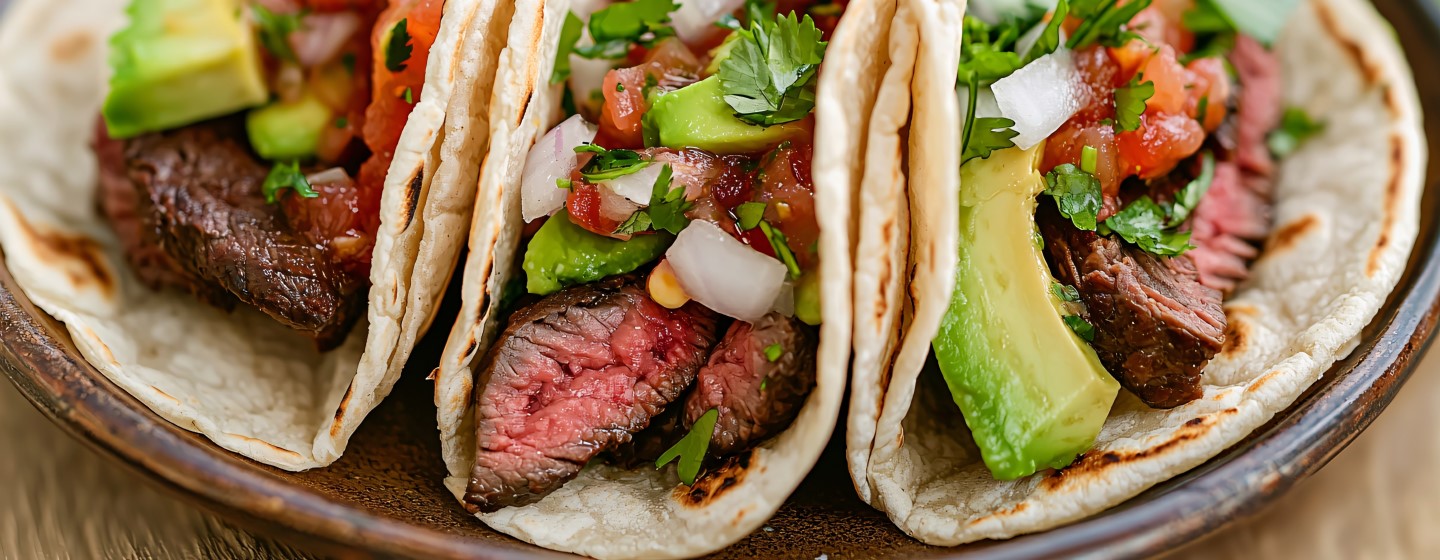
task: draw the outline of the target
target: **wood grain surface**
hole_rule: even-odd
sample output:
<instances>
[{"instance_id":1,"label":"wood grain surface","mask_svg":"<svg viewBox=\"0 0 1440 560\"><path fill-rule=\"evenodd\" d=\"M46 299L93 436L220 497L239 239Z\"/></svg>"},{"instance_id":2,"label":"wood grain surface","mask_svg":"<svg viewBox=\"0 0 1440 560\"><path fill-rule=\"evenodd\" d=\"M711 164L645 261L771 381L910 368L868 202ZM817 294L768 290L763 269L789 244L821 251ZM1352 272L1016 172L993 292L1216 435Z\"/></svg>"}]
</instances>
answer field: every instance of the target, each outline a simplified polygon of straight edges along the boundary
<instances>
[{"instance_id":1,"label":"wood grain surface","mask_svg":"<svg viewBox=\"0 0 1440 560\"><path fill-rule=\"evenodd\" d=\"M241 531L162 492L148 480L103 459L59 430L28 404L9 383L0 383L0 532L0 558L21 560L55 558L191 559L286 559L310 557L290 546ZM1429 471L1440 459L1440 352L1428 356L1395 402L1376 423L1334 462L1257 518L1245 521L1175 555L1186 560L1213 558L1440 558L1440 479Z\"/></svg>"}]
</instances>

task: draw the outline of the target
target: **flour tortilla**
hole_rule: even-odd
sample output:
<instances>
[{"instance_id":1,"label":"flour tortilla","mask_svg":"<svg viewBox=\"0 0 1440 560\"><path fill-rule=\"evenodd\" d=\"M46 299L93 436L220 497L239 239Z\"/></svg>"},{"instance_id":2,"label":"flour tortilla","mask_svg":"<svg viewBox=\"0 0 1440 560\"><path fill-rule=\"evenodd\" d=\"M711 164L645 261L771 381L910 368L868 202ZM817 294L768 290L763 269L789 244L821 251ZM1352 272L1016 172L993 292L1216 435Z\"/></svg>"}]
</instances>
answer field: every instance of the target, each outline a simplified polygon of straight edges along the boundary
<instances>
[{"instance_id":1,"label":"flour tortilla","mask_svg":"<svg viewBox=\"0 0 1440 560\"><path fill-rule=\"evenodd\" d=\"M1390 30L1371 6L1359 0L1310 0L1301 5L1276 47L1283 64L1285 101L1329 122L1325 132L1282 163L1276 191L1276 227L1248 282L1225 304L1230 325L1227 345L1204 372L1204 398L1172 410L1150 410L1128 393L1120 396L1094 448L1069 468L1007 482L994 480L981 462L942 380L932 372L922 375L918 362L895 365L878 417L852 418L851 423L876 423L862 484L872 488L872 500L905 532L927 543L947 546L1044 530L1095 514L1202 463L1236 443L1291 404L1334 363L1354 349L1362 328L1372 319L1402 274L1415 238L1426 153L1418 99L1409 70ZM958 141L948 134L922 138L952 154L943 170L912 165L913 180L953 185ZM916 109L934 103L955 111L953 83L916 84ZM945 310L951 285L912 283L916 309ZM935 333L934 324L915 321L904 336L899 354L923 355ZM916 206L957 209L953 195L936 188L913 190ZM921 59L941 59L953 69L953 46L946 42L922 43ZM923 254L937 243L918 232L912 254ZM854 398L875 398L878 385L857 389ZM912 256L912 265L923 271L930 263ZM951 43L960 35L958 26L946 30ZM954 253L952 237L938 250ZM949 127L959 130L959 120L950 116ZM926 218L916 214L917 233ZM936 8L936 0L913 0ZM851 409L873 415L873 407Z\"/></svg>"},{"instance_id":2,"label":"flour tortilla","mask_svg":"<svg viewBox=\"0 0 1440 560\"><path fill-rule=\"evenodd\" d=\"M83 355L110 380L170 422L202 434L228 450L289 471L325 466L337 459L360 422L393 387L418 335L427 327L460 250L474 199L474 163L486 149L484 139L467 131L486 128L489 89L468 87L493 77L496 55L503 44L485 34L495 18L509 16L504 0L451 0L446 3L438 37L428 59L425 88L403 133L385 184L367 317L338 350L316 353L313 343L251 308L224 313L176 290L150 291L136 280L113 233L95 209L96 163L88 145L106 88L108 36L124 24L124 0L21 0L12 6L0 31L0 44L10 54L0 65L0 150L11 163L0 167L0 237L9 269L30 300L63 323Z\"/></svg>"},{"instance_id":3,"label":"flour tortilla","mask_svg":"<svg viewBox=\"0 0 1440 560\"><path fill-rule=\"evenodd\" d=\"M895 0L858 0L850 4L828 48L819 83L813 172L821 231L823 322L818 360L817 386L790 428L752 452L744 466L733 463L701 479L693 488L680 485L673 468L625 470L597 463L538 503L477 516L492 528L540 546L602 558L670 558L695 556L721 549L759 528L797 487L826 444L838 418L851 346L852 202L859 193L869 118L885 78L888 90L907 90L917 53L914 39L895 39L890 32L892 21L900 21ZM475 458L473 370L497 332L499 296L514 267L521 224L518 193L525 155L537 138L559 121L560 86L548 84L561 23L570 6L565 0L520 1L510 32L510 45L502 55L491 114L491 152L484 163L463 284L463 306L435 375L436 399L444 454L450 475L445 484L461 498Z\"/></svg>"}]
</instances>

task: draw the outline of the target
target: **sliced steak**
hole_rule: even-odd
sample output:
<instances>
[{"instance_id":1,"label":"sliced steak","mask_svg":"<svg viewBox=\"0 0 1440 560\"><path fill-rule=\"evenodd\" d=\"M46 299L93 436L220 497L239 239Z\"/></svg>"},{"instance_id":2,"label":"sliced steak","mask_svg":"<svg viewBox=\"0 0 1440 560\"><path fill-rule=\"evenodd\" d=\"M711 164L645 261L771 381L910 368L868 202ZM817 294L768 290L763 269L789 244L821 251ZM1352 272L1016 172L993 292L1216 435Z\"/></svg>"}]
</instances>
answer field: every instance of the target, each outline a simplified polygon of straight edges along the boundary
<instances>
[{"instance_id":1,"label":"sliced steak","mask_svg":"<svg viewBox=\"0 0 1440 560\"><path fill-rule=\"evenodd\" d=\"M691 384L719 336L719 315L695 303L671 311L652 301L644 291L640 277L631 275L571 288L546 297L516 312L482 362L477 384L477 457L465 499L469 511L494 511L504 507L534 503L576 476L589 460L626 442L642 430Z\"/></svg>"},{"instance_id":2,"label":"sliced steak","mask_svg":"<svg viewBox=\"0 0 1440 560\"><path fill-rule=\"evenodd\" d=\"M1092 345L1107 369L1125 387L1153 408L1172 408L1202 397L1200 379L1203 368L1222 347L1226 322L1219 292L1202 284L1193 263L1185 256L1162 258L1125 245L1116 238L1076 229L1048 203L1036 214L1059 281L1077 287L1086 308L1085 317L1096 329Z\"/></svg>"},{"instance_id":3,"label":"sliced steak","mask_svg":"<svg viewBox=\"0 0 1440 560\"><path fill-rule=\"evenodd\" d=\"M772 313L753 324L738 321L733 323L698 375L695 389L688 397L685 406L685 426L688 430L707 411L718 408L718 419L710 442L709 455L721 456L744 450L787 427L797 414L816 382L816 347L819 341L812 329L795 319ZM775 360L770 360L766 350L773 346L779 350Z\"/></svg>"},{"instance_id":4,"label":"sliced steak","mask_svg":"<svg viewBox=\"0 0 1440 560\"><path fill-rule=\"evenodd\" d=\"M142 229L137 241L133 234L133 220L121 204L105 203L118 234L126 240L133 266L144 272L151 264L155 246L172 261L171 274L142 272L153 283L177 285L215 303L218 290L260 310L284 324L314 338L323 350L339 345L363 308L368 273L337 258L327 239L316 239L292 229L280 206L266 203L261 188L270 169L248 151L242 123L232 118L126 140L123 153L128 180L137 193L135 212ZM104 191L119 193L119 183L111 176Z\"/></svg>"}]
</instances>

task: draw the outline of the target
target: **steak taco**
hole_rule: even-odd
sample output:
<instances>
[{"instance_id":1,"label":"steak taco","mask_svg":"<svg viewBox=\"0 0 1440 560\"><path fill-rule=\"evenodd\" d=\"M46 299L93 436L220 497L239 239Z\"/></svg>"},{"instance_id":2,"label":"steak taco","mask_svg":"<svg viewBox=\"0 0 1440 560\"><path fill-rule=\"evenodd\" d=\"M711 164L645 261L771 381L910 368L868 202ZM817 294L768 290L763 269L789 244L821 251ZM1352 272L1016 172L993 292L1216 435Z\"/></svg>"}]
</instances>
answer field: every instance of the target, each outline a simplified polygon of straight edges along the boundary
<instances>
[{"instance_id":1,"label":"steak taco","mask_svg":"<svg viewBox=\"0 0 1440 560\"><path fill-rule=\"evenodd\" d=\"M1290 404L1333 363L1346 355L1399 279L1415 237L1425 151L1413 79L1385 24L1367 3L1349 0L1286 2L1060 0L1038 10L1006 11L977 1L946 43L921 41L921 58L948 59L959 49L957 85L916 84L917 116L931 102L952 105L954 131L928 138L947 147L948 166L910 168L927 187L913 191L913 206L951 209L951 216L916 216L914 254L954 254L954 259L915 260L914 304L887 384L878 368L856 371L854 398L880 404L852 407L873 430L849 434L850 466L863 495L908 533L929 544L949 545L1039 531L1091 515L1204 462L1243 438Z\"/></svg>"},{"instance_id":2,"label":"steak taco","mask_svg":"<svg viewBox=\"0 0 1440 560\"><path fill-rule=\"evenodd\" d=\"M293 471L324 465L337 459L359 422L393 386L419 334L426 328L456 261L474 199L473 168L485 145L461 133L483 122L489 92L469 88L492 77L500 43L485 37L493 19L509 15L500 3L459 0L328 1L134 0L127 2L20 4L5 37L27 36L39 45L68 40L72 51L47 74L8 84L27 95L6 113L3 133L66 156L64 162L43 160L6 183L0 233L10 269L32 300L66 325L80 350L106 376L167 419L258 461ZM38 14L50 8L66 14L65 21ZM100 34L113 29L107 54Z\"/></svg>"},{"instance_id":3,"label":"steak taco","mask_svg":"<svg viewBox=\"0 0 1440 560\"><path fill-rule=\"evenodd\" d=\"M519 4L496 83L490 155L484 165L463 285L463 306L436 374L440 426L451 489L485 524L543 547L605 558L694 556L722 548L756 529L771 516L817 460L837 420L850 346L850 202L856 195L867 121L882 91L906 92L915 56L913 37L889 48L896 4L864 0L848 3L636 0L591 4L533 0Z\"/></svg>"}]
</instances>

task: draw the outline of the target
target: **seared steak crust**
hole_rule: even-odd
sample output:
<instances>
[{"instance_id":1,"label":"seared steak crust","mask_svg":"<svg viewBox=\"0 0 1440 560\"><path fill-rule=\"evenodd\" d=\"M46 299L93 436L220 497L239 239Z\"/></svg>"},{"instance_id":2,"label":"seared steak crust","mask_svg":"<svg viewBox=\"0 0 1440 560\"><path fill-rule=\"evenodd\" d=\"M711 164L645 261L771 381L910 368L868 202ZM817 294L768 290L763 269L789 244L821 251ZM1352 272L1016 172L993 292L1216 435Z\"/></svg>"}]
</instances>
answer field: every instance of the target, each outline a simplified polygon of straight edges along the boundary
<instances>
[{"instance_id":1,"label":"seared steak crust","mask_svg":"<svg viewBox=\"0 0 1440 560\"><path fill-rule=\"evenodd\" d=\"M126 238L135 236L113 173L106 172L105 205L136 269L153 285L168 283L188 290L213 303L223 304L231 298L255 307L284 324L313 337L322 349L339 345L361 311L368 278L339 264L324 242L295 232L288 224L280 206L266 203L261 188L269 169L246 148L243 126L236 120L230 119L145 135L124 142L125 175L137 194L134 214L139 220L138 242ZM165 273L146 272L157 263L150 246L155 245L172 262Z\"/></svg>"},{"instance_id":2,"label":"seared steak crust","mask_svg":"<svg viewBox=\"0 0 1440 560\"><path fill-rule=\"evenodd\" d=\"M465 498L467 507L472 513L534 503L573 478L594 457L629 441L690 386L719 336L719 315L693 302L677 310L666 309L649 298L636 274L570 288L546 297L516 312L482 362L477 384L477 457Z\"/></svg>"},{"instance_id":3,"label":"seared steak crust","mask_svg":"<svg viewBox=\"0 0 1440 560\"><path fill-rule=\"evenodd\" d=\"M1113 237L1075 229L1047 203L1037 216L1059 281L1076 287L1086 308L1085 317L1096 329L1092 345L1107 369L1121 384L1153 408L1173 408L1201 397L1200 376L1204 367L1223 345L1226 322L1220 292L1201 283L1194 265L1187 256L1162 258L1128 246Z\"/></svg>"},{"instance_id":4,"label":"seared steak crust","mask_svg":"<svg viewBox=\"0 0 1440 560\"><path fill-rule=\"evenodd\" d=\"M787 427L797 414L816 382L816 355L817 337L811 328L796 319L772 313L753 324L738 321L733 323L698 375L694 391L688 396L685 407L685 428L689 428L707 411L718 408L718 420L711 439L709 455L722 456L744 450ZM773 345L781 351L774 361L770 360L766 350Z\"/></svg>"}]
</instances>

